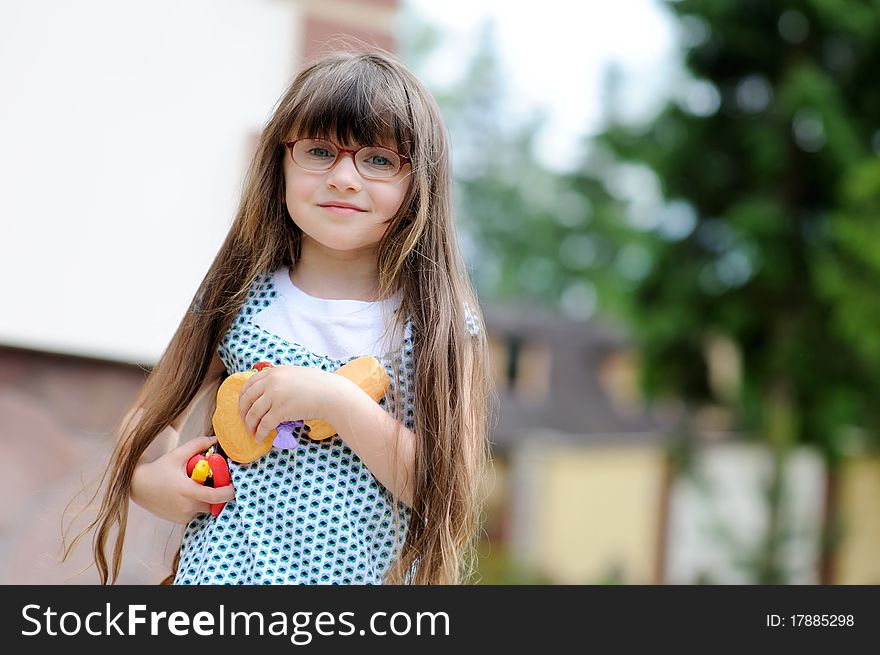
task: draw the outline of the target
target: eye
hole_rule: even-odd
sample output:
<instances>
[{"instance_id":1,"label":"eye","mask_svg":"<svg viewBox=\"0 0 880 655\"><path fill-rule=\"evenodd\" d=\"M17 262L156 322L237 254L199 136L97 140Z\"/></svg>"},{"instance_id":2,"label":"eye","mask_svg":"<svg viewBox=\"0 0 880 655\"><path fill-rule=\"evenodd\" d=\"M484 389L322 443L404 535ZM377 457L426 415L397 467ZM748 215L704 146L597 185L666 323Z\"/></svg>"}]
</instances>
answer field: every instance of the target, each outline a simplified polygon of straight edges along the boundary
<instances>
[{"instance_id":1,"label":"eye","mask_svg":"<svg viewBox=\"0 0 880 655\"><path fill-rule=\"evenodd\" d=\"M370 156L366 161L369 165L380 167L389 167L392 163L388 158L382 155L376 154Z\"/></svg>"},{"instance_id":2,"label":"eye","mask_svg":"<svg viewBox=\"0 0 880 655\"><path fill-rule=\"evenodd\" d=\"M331 158L335 155L328 149L320 146L315 146L306 151L309 156L319 158Z\"/></svg>"},{"instance_id":3,"label":"eye","mask_svg":"<svg viewBox=\"0 0 880 655\"><path fill-rule=\"evenodd\" d=\"M395 176L400 169L401 163L398 155L393 151L386 148L370 147L364 147L359 150L357 156L357 160L361 167L361 172L369 176L377 178L390 178Z\"/></svg>"}]
</instances>

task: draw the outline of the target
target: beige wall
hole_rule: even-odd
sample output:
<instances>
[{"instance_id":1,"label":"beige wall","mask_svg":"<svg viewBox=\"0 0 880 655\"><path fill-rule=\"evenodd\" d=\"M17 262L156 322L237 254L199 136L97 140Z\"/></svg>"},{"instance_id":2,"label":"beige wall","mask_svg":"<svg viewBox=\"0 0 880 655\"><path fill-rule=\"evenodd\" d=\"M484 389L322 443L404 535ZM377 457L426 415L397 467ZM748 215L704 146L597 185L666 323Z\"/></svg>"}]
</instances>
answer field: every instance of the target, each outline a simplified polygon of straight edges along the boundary
<instances>
[{"instance_id":1,"label":"beige wall","mask_svg":"<svg viewBox=\"0 0 880 655\"><path fill-rule=\"evenodd\" d=\"M526 447L515 455L513 475L521 486L514 492L511 530L514 554L526 565L557 583L596 583L612 579L628 584L647 584L657 582L664 495L665 459L661 449L648 446L602 446L556 445L546 448Z\"/></svg>"},{"instance_id":2,"label":"beige wall","mask_svg":"<svg viewBox=\"0 0 880 655\"><path fill-rule=\"evenodd\" d=\"M839 480L838 510L841 523L841 544L833 565L832 584L880 584L880 455L850 460L844 464Z\"/></svg>"}]
</instances>

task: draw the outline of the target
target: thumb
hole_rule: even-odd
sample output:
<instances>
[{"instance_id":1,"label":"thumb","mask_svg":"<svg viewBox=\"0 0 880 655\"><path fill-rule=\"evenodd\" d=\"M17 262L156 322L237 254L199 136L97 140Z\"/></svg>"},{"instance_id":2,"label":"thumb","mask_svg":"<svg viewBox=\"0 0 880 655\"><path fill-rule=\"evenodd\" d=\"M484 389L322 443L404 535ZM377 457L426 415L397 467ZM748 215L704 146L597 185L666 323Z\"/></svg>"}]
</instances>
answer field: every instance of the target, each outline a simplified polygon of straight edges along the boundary
<instances>
[{"instance_id":1,"label":"thumb","mask_svg":"<svg viewBox=\"0 0 880 655\"><path fill-rule=\"evenodd\" d=\"M205 451L210 447L217 443L217 437L213 435L197 437L183 443L174 450L175 454L182 458L188 458Z\"/></svg>"},{"instance_id":2,"label":"thumb","mask_svg":"<svg viewBox=\"0 0 880 655\"><path fill-rule=\"evenodd\" d=\"M199 502L210 503L218 503L229 502L235 500L235 488L231 485L227 485L218 488L195 485L189 489L193 498Z\"/></svg>"}]
</instances>

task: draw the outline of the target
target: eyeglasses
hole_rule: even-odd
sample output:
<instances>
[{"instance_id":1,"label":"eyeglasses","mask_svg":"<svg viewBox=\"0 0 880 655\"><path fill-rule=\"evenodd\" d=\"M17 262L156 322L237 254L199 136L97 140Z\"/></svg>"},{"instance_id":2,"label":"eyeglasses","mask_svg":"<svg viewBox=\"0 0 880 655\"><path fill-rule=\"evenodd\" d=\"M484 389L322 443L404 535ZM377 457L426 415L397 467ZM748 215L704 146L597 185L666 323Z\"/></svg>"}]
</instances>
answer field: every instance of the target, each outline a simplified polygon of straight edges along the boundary
<instances>
[{"instance_id":1,"label":"eyeglasses","mask_svg":"<svg viewBox=\"0 0 880 655\"><path fill-rule=\"evenodd\" d=\"M343 148L330 141L321 139L301 139L293 141L285 141L284 146L289 150L292 159L298 166L310 171L329 171L345 153L351 153L355 167L359 174L366 179L390 179L398 175L404 165L410 162L409 158L389 148L369 146L353 149Z\"/></svg>"}]
</instances>

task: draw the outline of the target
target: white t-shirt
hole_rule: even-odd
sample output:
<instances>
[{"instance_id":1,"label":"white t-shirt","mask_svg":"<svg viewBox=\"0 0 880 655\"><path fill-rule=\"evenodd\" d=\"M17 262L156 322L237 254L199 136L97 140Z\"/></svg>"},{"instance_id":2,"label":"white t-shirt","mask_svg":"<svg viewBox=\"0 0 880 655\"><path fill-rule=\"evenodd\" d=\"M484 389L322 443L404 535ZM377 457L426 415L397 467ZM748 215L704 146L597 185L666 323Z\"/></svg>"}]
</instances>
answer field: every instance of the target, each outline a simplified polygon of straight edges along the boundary
<instances>
[{"instance_id":1,"label":"white t-shirt","mask_svg":"<svg viewBox=\"0 0 880 655\"><path fill-rule=\"evenodd\" d=\"M277 295L276 299L252 319L255 324L287 341L301 344L317 355L325 355L339 360L368 354L379 357L393 351L399 345L401 336L386 335L386 325L390 325L395 311L400 307L402 296L400 291L389 299L374 302L346 299L325 299L309 295L294 285L290 279L288 267L284 266L272 273L272 279Z\"/></svg>"}]
</instances>

